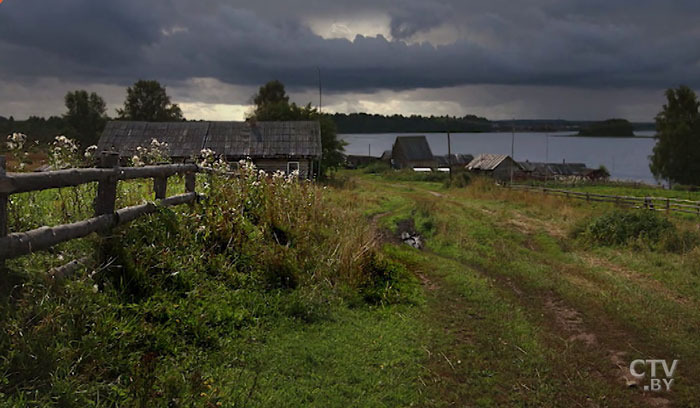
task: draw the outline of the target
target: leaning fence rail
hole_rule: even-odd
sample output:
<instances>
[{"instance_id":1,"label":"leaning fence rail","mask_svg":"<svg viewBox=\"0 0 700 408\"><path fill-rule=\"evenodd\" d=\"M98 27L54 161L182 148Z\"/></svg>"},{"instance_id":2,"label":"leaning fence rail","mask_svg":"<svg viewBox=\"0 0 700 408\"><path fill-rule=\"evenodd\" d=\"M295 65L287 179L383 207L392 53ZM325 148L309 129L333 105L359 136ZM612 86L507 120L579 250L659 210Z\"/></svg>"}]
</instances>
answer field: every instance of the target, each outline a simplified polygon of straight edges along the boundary
<instances>
[{"instance_id":1,"label":"leaning fence rail","mask_svg":"<svg viewBox=\"0 0 700 408\"><path fill-rule=\"evenodd\" d=\"M550 195L583 200L591 202L602 202L613 203L622 206L660 211L686 213L700 216L700 201L696 201L664 197L658 197L648 196L644 197L634 196L626 196L608 195L596 193L567 190L552 188L522 185L511 185L510 188L516 190L539 192Z\"/></svg>"},{"instance_id":2,"label":"leaning fence rail","mask_svg":"<svg viewBox=\"0 0 700 408\"><path fill-rule=\"evenodd\" d=\"M132 221L142 216L156 211L160 207L166 207L195 202L198 196L195 190L195 178L200 169L196 164L168 164L140 167L120 167L118 154L111 152L104 152L100 155L98 167L62 170L39 173L7 173L5 156L0 156L0 269L4 268L5 260L27 255L34 252L44 250L61 243L88 236L93 233L104 233L115 227ZM73 187L93 182L98 182L97 194L94 203L95 213L94 217L77 222L50 227L42 227L28 231L8 233L8 205L9 195L56 188ZM124 180L144 179L152 178L154 182L155 201L116 210L117 182ZM166 198L168 177L176 175L185 175L185 193ZM65 265L69 269L76 265ZM58 267L59 276L63 271Z\"/></svg>"}]
</instances>

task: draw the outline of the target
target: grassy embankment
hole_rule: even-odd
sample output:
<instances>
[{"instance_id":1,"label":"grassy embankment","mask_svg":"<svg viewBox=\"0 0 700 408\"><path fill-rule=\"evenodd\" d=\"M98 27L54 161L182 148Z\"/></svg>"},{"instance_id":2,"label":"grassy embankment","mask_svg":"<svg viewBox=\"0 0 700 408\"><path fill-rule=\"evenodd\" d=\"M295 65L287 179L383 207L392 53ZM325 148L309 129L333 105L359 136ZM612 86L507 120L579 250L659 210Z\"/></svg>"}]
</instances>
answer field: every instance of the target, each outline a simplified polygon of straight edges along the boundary
<instances>
[{"instance_id":1,"label":"grassy embankment","mask_svg":"<svg viewBox=\"0 0 700 408\"><path fill-rule=\"evenodd\" d=\"M463 189L446 189L440 181L413 181L406 174L370 175L358 171L341 175L350 178L341 188L290 187L246 184L220 185L211 188L209 205L166 211L117 231L118 246L111 254L111 266L56 287L39 277L62 251L65 258L82 254L95 244L92 239L64 246L52 254L38 254L10 263L19 284L3 306L0 369L5 375L0 390L8 407L36 401L39 405L272 406L585 406L696 405L700 316L699 251L684 233L659 245L644 235L615 246L602 246L594 239L593 228L575 238L570 231L584 231L588 218L610 212L612 207L502 190L480 179ZM672 393L645 394L624 385L625 368L633 358L681 359ZM400 244L393 237L412 223L428 240L423 252ZM144 184L126 185L122 205L139 200L150 188ZM695 223L675 217L672 224L692 235ZM43 196L36 208L46 209L50 200ZM62 204L50 212L61 215ZM385 231L377 240L376 229Z\"/></svg>"},{"instance_id":2,"label":"grassy embankment","mask_svg":"<svg viewBox=\"0 0 700 408\"><path fill-rule=\"evenodd\" d=\"M0 303L0 406L331 406L403 406L420 399L414 383L421 354L415 344L415 309L409 306L419 301L416 282L399 265L388 262L379 252L372 227L355 209L330 205L320 187L278 178L261 179L252 171L247 178L232 180L200 178L200 190L209 196L203 205L166 210L116 230L103 264L57 286L44 277L48 268L95 251L96 237L66 243L51 251L7 262L11 272ZM13 197L11 229L16 231L89 217L94 185L75 190L50 191ZM149 183L121 183L119 207L153 196ZM173 182L169 194L178 193L183 184Z\"/></svg>"}]
</instances>

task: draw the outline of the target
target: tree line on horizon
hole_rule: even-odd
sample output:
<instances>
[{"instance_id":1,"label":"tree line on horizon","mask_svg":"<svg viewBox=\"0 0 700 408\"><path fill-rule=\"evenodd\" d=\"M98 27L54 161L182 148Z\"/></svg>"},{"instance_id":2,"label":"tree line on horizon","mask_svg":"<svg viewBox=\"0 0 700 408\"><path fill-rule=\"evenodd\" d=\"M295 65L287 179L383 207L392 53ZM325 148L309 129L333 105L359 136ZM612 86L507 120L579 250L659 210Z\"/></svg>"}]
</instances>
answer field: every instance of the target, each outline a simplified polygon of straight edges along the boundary
<instances>
[{"instance_id":1,"label":"tree line on horizon","mask_svg":"<svg viewBox=\"0 0 700 408\"><path fill-rule=\"evenodd\" d=\"M302 120L317 120L321 124L323 151L323 168L337 168L342 164L345 142L337 138L338 127L345 133L364 133L370 130L375 133L389 133L405 131L420 132L442 132L489 131L493 123L487 119L473 115L461 117L411 115L407 117L400 115L385 116L362 113L344 114L323 114L309 104L302 106L290 101L284 86L280 81L274 80L263 85L253 97L255 108L250 118L262 121L277 120L287 121ZM655 177L674 183L700 186L700 103L694 91L686 86L666 90L667 102L655 119L656 135L656 144L650 157L650 169ZM104 99L94 92L89 93L85 90L77 90L65 94L66 113L61 116L52 116L47 119L33 116L24 121L16 121L12 118L0 117L0 134L23 133L39 143L50 143L56 135L62 134L76 140L84 147L96 143L109 118ZM127 96L122 108L117 109L117 120L153 121L157 122L186 120L179 106L172 102L165 89L157 80L140 80L127 89ZM629 131L630 125L619 120L602 122L602 126L624 127Z\"/></svg>"},{"instance_id":2,"label":"tree line on horizon","mask_svg":"<svg viewBox=\"0 0 700 408\"><path fill-rule=\"evenodd\" d=\"M53 141L56 135L63 135L77 141L82 148L96 144L108 121L112 119L107 114L106 104L103 98L94 92L90 93L85 90L77 90L66 93L65 99L66 112L61 116L52 116L47 119L33 115L24 121L16 121L13 117L5 118L0 116L0 134L22 133L27 135L29 140L46 146ZM291 121L312 120L320 122L322 142L322 169L337 169L343 163L345 142L337 138L337 131L333 120L327 115L322 115L310 103L302 107L290 101L282 82L274 80L260 87L258 92L253 96L254 110L249 118L261 121ZM157 122L186 121L179 105L172 102L164 87L156 80L139 80L127 89L127 95L123 107L118 109L115 120L123 120ZM0 144L1 151L5 144Z\"/></svg>"}]
</instances>

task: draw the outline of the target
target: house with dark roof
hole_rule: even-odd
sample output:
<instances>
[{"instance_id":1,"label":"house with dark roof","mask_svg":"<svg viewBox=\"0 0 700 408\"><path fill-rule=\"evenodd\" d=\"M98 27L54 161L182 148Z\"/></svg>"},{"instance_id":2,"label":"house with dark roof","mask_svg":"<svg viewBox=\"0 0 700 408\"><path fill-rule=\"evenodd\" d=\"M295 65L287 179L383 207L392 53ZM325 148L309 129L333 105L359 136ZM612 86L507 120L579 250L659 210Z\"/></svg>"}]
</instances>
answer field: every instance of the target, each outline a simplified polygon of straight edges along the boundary
<instances>
[{"instance_id":1,"label":"house with dark roof","mask_svg":"<svg viewBox=\"0 0 700 408\"><path fill-rule=\"evenodd\" d=\"M392 164L394 168L403 169L426 168L436 168L437 164L425 136L397 136L392 149Z\"/></svg>"},{"instance_id":2,"label":"house with dark roof","mask_svg":"<svg viewBox=\"0 0 700 408\"><path fill-rule=\"evenodd\" d=\"M511 173L515 174L523 171L523 168L508 155L490 154L481 154L475 158L465 166L468 171L491 176L500 180L509 180Z\"/></svg>"},{"instance_id":3,"label":"house with dark roof","mask_svg":"<svg viewBox=\"0 0 700 408\"><path fill-rule=\"evenodd\" d=\"M321 160L322 149L320 125L317 121L267 122L149 122L111 121L107 125L98 143L98 150L116 151L124 158L133 156L138 146L147 147L153 139L167 143L168 153L173 161L183 161L198 157L203 149L211 149L217 156L222 155L229 161L234 162L250 158L257 167L269 172L280 170L286 172L299 171L300 177L309 177L313 174L314 162Z\"/></svg>"}]
</instances>

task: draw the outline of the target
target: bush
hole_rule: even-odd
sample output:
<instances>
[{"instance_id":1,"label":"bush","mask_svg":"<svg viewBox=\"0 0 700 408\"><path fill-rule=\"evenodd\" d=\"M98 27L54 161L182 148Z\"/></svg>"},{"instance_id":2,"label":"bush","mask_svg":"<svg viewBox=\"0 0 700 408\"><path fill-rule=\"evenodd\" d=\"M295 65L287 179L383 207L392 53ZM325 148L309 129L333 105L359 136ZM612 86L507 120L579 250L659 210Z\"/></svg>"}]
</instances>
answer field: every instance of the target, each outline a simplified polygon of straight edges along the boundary
<instances>
[{"instance_id":1,"label":"bush","mask_svg":"<svg viewBox=\"0 0 700 408\"><path fill-rule=\"evenodd\" d=\"M114 230L109 239L111 247L102 251L108 261L94 274L84 274L57 286L45 279L45 260L54 255L40 253L29 269L41 270L36 276L29 272L19 273L27 259L9 261L13 283L12 298L0 296L0 374L0 406L89 406L96 394L104 406L219 406L245 405L231 396L242 392L238 385L216 377L217 368L236 351L237 342L256 337L267 328L289 319L307 324L332 319L334 307L358 301L357 306L403 302L418 288L403 267L378 258L376 232L364 215L346 203L339 204L323 196L323 187L280 174L269 175L245 164L239 178L200 177L207 199L201 204L165 209ZM239 362L241 373L255 371L247 360ZM27 212L38 212L36 207L17 207ZM220 393L223 384L232 395Z\"/></svg>"},{"instance_id":2,"label":"bush","mask_svg":"<svg viewBox=\"0 0 700 408\"><path fill-rule=\"evenodd\" d=\"M379 162L374 162L362 168L362 172L369 174L379 174L386 173L392 171L391 166L387 163L383 161L377 161Z\"/></svg>"},{"instance_id":3,"label":"bush","mask_svg":"<svg viewBox=\"0 0 700 408\"><path fill-rule=\"evenodd\" d=\"M361 288L361 292L365 300L370 303L378 305L384 305L402 303L413 303L414 297L411 288L417 288L413 281L414 279L404 266L396 262L385 259L376 253L369 257L365 270L367 274L367 280Z\"/></svg>"},{"instance_id":4,"label":"bush","mask_svg":"<svg viewBox=\"0 0 700 408\"><path fill-rule=\"evenodd\" d=\"M453 172L452 179L445 180L444 185L447 188L464 188L471 184L471 176L466 172L462 171L460 172Z\"/></svg>"},{"instance_id":5,"label":"bush","mask_svg":"<svg viewBox=\"0 0 700 408\"><path fill-rule=\"evenodd\" d=\"M604 246L633 245L655 249L660 249L673 252L685 252L690 250L700 243L700 237L697 233L690 231L679 231L675 225L666 218L653 211L615 211L585 222L574 228L573 235L595 244Z\"/></svg>"},{"instance_id":6,"label":"bush","mask_svg":"<svg viewBox=\"0 0 700 408\"><path fill-rule=\"evenodd\" d=\"M443 182L449 179L449 174L445 172L436 171L424 172L420 172L409 169L401 169L403 170L394 171L386 173L385 176L388 179L399 181L431 182Z\"/></svg>"}]
</instances>

